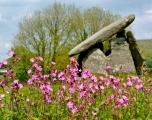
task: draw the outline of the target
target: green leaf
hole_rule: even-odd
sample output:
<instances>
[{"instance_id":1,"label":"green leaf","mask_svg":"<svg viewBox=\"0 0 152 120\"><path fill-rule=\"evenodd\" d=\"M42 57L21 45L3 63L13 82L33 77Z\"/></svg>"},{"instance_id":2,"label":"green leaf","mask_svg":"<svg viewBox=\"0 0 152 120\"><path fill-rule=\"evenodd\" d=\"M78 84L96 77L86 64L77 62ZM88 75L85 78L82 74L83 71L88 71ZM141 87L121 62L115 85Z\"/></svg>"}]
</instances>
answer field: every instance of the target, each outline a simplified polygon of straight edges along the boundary
<instances>
[{"instance_id":1,"label":"green leaf","mask_svg":"<svg viewBox=\"0 0 152 120\"><path fill-rule=\"evenodd\" d=\"M38 118L32 117L32 120L40 120Z\"/></svg>"}]
</instances>

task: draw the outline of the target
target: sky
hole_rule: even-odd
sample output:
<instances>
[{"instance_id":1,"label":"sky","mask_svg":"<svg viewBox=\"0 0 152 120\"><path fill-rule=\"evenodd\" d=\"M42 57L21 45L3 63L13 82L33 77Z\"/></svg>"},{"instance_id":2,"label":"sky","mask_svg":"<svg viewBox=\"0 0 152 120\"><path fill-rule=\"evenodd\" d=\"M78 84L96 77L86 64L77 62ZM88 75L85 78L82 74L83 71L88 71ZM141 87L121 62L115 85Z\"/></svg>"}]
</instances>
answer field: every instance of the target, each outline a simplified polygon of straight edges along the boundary
<instances>
[{"instance_id":1,"label":"sky","mask_svg":"<svg viewBox=\"0 0 152 120\"><path fill-rule=\"evenodd\" d=\"M77 6L77 7L84 8L95 6L104 8L105 10L109 11L114 14L120 14L122 17L127 16L131 14L135 14L135 20L131 25L131 29L133 32L137 40L144 39L152 39L152 0L0 0L0 62L8 58L7 52L11 49L11 41L13 40L14 34L18 32L18 24L22 19L26 15L34 13L37 10L42 10L55 2L57 2L69 5L69 4L73 4Z\"/></svg>"}]
</instances>

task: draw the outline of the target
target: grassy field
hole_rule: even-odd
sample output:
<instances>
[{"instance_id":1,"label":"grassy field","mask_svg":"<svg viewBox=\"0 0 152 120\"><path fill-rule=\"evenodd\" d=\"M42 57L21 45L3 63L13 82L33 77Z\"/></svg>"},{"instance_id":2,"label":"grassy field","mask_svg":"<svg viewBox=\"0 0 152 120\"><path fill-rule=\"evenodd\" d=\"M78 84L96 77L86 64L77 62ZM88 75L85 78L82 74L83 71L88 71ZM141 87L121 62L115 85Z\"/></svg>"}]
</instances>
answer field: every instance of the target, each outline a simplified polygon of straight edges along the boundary
<instances>
[{"instance_id":1,"label":"grassy field","mask_svg":"<svg viewBox=\"0 0 152 120\"><path fill-rule=\"evenodd\" d=\"M152 40L137 40L137 44L138 44L140 50L145 57L145 58L147 61L147 63L148 67L152 68L152 49L151 51L152 45Z\"/></svg>"},{"instance_id":2,"label":"grassy field","mask_svg":"<svg viewBox=\"0 0 152 120\"><path fill-rule=\"evenodd\" d=\"M151 51L152 45L152 40L137 40L137 45L138 43L139 48L143 53L145 56L146 57L151 55L152 57L152 49Z\"/></svg>"},{"instance_id":3,"label":"grassy field","mask_svg":"<svg viewBox=\"0 0 152 120\"><path fill-rule=\"evenodd\" d=\"M47 76L42 74L38 69L33 67L31 76L26 85L26 82L22 83L16 80L12 79L9 76L5 78L6 82L1 83L0 92L0 120L63 120L83 120L81 119L96 120L98 119L103 120L150 120L152 117L152 90L152 79L147 76L137 76L129 74L125 75L122 74L117 76L107 75L109 76L93 75L88 72L90 71L82 71L82 76L81 78L77 76L76 65L76 61L71 60L71 65L65 69L66 72L60 72L53 71Z\"/></svg>"}]
</instances>

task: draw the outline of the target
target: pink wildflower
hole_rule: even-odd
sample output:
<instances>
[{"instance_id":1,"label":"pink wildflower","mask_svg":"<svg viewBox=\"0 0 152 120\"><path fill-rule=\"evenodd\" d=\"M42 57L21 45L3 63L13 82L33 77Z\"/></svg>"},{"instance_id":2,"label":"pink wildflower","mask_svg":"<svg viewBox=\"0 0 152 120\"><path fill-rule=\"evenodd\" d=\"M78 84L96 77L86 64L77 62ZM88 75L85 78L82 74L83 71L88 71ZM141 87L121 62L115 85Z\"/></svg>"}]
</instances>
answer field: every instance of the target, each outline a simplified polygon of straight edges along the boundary
<instances>
[{"instance_id":1,"label":"pink wildflower","mask_svg":"<svg viewBox=\"0 0 152 120\"><path fill-rule=\"evenodd\" d=\"M49 95L46 95L45 98L48 103L51 103L52 101L52 99L47 96Z\"/></svg>"},{"instance_id":2,"label":"pink wildflower","mask_svg":"<svg viewBox=\"0 0 152 120\"><path fill-rule=\"evenodd\" d=\"M15 55L14 52L15 51L11 51L7 54L10 56L11 56L11 57Z\"/></svg>"},{"instance_id":3,"label":"pink wildflower","mask_svg":"<svg viewBox=\"0 0 152 120\"><path fill-rule=\"evenodd\" d=\"M30 68L28 71L28 73L29 75L32 71Z\"/></svg>"},{"instance_id":4,"label":"pink wildflower","mask_svg":"<svg viewBox=\"0 0 152 120\"><path fill-rule=\"evenodd\" d=\"M97 82L97 77L96 76L92 76L92 80L95 82Z\"/></svg>"},{"instance_id":5,"label":"pink wildflower","mask_svg":"<svg viewBox=\"0 0 152 120\"><path fill-rule=\"evenodd\" d=\"M121 79L114 79L113 82L115 85L119 84L120 80Z\"/></svg>"},{"instance_id":6,"label":"pink wildflower","mask_svg":"<svg viewBox=\"0 0 152 120\"><path fill-rule=\"evenodd\" d=\"M110 84L110 80L105 78L104 79L104 84L106 84L108 86Z\"/></svg>"},{"instance_id":7,"label":"pink wildflower","mask_svg":"<svg viewBox=\"0 0 152 120\"><path fill-rule=\"evenodd\" d=\"M18 84L18 80L14 80L14 82L13 80L14 84Z\"/></svg>"},{"instance_id":8,"label":"pink wildflower","mask_svg":"<svg viewBox=\"0 0 152 120\"><path fill-rule=\"evenodd\" d=\"M80 109L83 109L84 107L81 103L79 106Z\"/></svg>"},{"instance_id":9,"label":"pink wildflower","mask_svg":"<svg viewBox=\"0 0 152 120\"><path fill-rule=\"evenodd\" d=\"M18 80L15 80L13 81L14 85L13 83L12 87L14 90L18 90L19 88L23 88L23 85L18 83Z\"/></svg>"},{"instance_id":10,"label":"pink wildflower","mask_svg":"<svg viewBox=\"0 0 152 120\"><path fill-rule=\"evenodd\" d=\"M89 77L86 73L82 73L82 76L80 76L84 79L88 78Z\"/></svg>"},{"instance_id":11,"label":"pink wildflower","mask_svg":"<svg viewBox=\"0 0 152 120\"><path fill-rule=\"evenodd\" d=\"M0 95L2 99L5 95L3 94L2 94Z\"/></svg>"},{"instance_id":12,"label":"pink wildflower","mask_svg":"<svg viewBox=\"0 0 152 120\"><path fill-rule=\"evenodd\" d=\"M103 76L98 77L101 79L99 80L104 80Z\"/></svg>"},{"instance_id":13,"label":"pink wildflower","mask_svg":"<svg viewBox=\"0 0 152 120\"><path fill-rule=\"evenodd\" d=\"M136 101L136 97L134 97L130 100L135 101Z\"/></svg>"},{"instance_id":14,"label":"pink wildflower","mask_svg":"<svg viewBox=\"0 0 152 120\"><path fill-rule=\"evenodd\" d=\"M33 80L35 80L39 77L35 74L33 74L32 77Z\"/></svg>"},{"instance_id":15,"label":"pink wildflower","mask_svg":"<svg viewBox=\"0 0 152 120\"><path fill-rule=\"evenodd\" d=\"M100 92L103 93L104 91L104 86L100 86Z\"/></svg>"},{"instance_id":16,"label":"pink wildflower","mask_svg":"<svg viewBox=\"0 0 152 120\"><path fill-rule=\"evenodd\" d=\"M124 95L122 97L124 101L124 104L128 104L129 99Z\"/></svg>"},{"instance_id":17,"label":"pink wildflower","mask_svg":"<svg viewBox=\"0 0 152 120\"><path fill-rule=\"evenodd\" d=\"M107 71L111 70L112 67L110 66L106 66L106 70L109 70Z\"/></svg>"},{"instance_id":18,"label":"pink wildflower","mask_svg":"<svg viewBox=\"0 0 152 120\"><path fill-rule=\"evenodd\" d=\"M88 101L89 106L90 104L91 106L93 102L90 98Z\"/></svg>"},{"instance_id":19,"label":"pink wildflower","mask_svg":"<svg viewBox=\"0 0 152 120\"><path fill-rule=\"evenodd\" d=\"M130 80L127 82L127 86L132 86L133 84Z\"/></svg>"},{"instance_id":20,"label":"pink wildflower","mask_svg":"<svg viewBox=\"0 0 152 120\"><path fill-rule=\"evenodd\" d=\"M83 90L84 89L84 85L82 84L81 84L78 86L79 90Z\"/></svg>"},{"instance_id":21,"label":"pink wildflower","mask_svg":"<svg viewBox=\"0 0 152 120\"><path fill-rule=\"evenodd\" d=\"M27 97L26 102L29 102L31 100L28 98Z\"/></svg>"},{"instance_id":22,"label":"pink wildflower","mask_svg":"<svg viewBox=\"0 0 152 120\"><path fill-rule=\"evenodd\" d=\"M73 113L77 112L78 111L76 107L77 106L74 106L71 111Z\"/></svg>"},{"instance_id":23,"label":"pink wildflower","mask_svg":"<svg viewBox=\"0 0 152 120\"><path fill-rule=\"evenodd\" d=\"M41 61L43 61L43 59L40 55L37 59Z\"/></svg>"},{"instance_id":24,"label":"pink wildflower","mask_svg":"<svg viewBox=\"0 0 152 120\"><path fill-rule=\"evenodd\" d=\"M95 85L92 83L91 83L89 84L89 88L91 88Z\"/></svg>"},{"instance_id":25,"label":"pink wildflower","mask_svg":"<svg viewBox=\"0 0 152 120\"><path fill-rule=\"evenodd\" d=\"M52 73L52 75L50 76L55 77L56 75L56 73Z\"/></svg>"},{"instance_id":26,"label":"pink wildflower","mask_svg":"<svg viewBox=\"0 0 152 120\"><path fill-rule=\"evenodd\" d=\"M142 83L135 85L136 90L137 89L139 89L143 88L143 84Z\"/></svg>"},{"instance_id":27,"label":"pink wildflower","mask_svg":"<svg viewBox=\"0 0 152 120\"><path fill-rule=\"evenodd\" d=\"M61 78L64 74L64 72L60 72L58 75L58 78Z\"/></svg>"},{"instance_id":28,"label":"pink wildflower","mask_svg":"<svg viewBox=\"0 0 152 120\"><path fill-rule=\"evenodd\" d=\"M123 102L125 101L121 98L117 100L119 101L118 102L121 104L125 103Z\"/></svg>"},{"instance_id":29,"label":"pink wildflower","mask_svg":"<svg viewBox=\"0 0 152 120\"><path fill-rule=\"evenodd\" d=\"M62 87L65 91L66 87L64 84Z\"/></svg>"},{"instance_id":30,"label":"pink wildflower","mask_svg":"<svg viewBox=\"0 0 152 120\"><path fill-rule=\"evenodd\" d=\"M118 87L114 84L112 84L111 86L115 91L117 88Z\"/></svg>"},{"instance_id":31,"label":"pink wildflower","mask_svg":"<svg viewBox=\"0 0 152 120\"><path fill-rule=\"evenodd\" d=\"M86 92L87 91L84 91L80 92L80 99L85 96Z\"/></svg>"},{"instance_id":32,"label":"pink wildflower","mask_svg":"<svg viewBox=\"0 0 152 120\"><path fill-rule=\"evenodd\" d=\"M0 104L1 107L4 107L6 105L4 104Z\"/></svg>"},{"instance_id":33,"label":"pink wildflower","mask_svg":"<svg viewBox=\"0 0 152 120\"><path fill-rule=\"evenodd\" d=\"M49 75L43 75L43 79L45 79L49 78Z\"/></svg>"},{"instance_id":34,"label":"pink wildflower","mask_svg":"<svg viewBox=\"0 0 152 120\"><path fill-rule=\"evenodd\" d=\"M52 61L51 64L53 65L57 64L56 63Z\"/></svg>"},{"instance_id":35,"label":"pink wildflower","mask_svg":"<svg viewBox=\"0 0 152 120\"><path fill-rule=\"evenodd\" d=\"M37 69L38 71L42 71L42 67L40 66L38 66Z\"/></svg>"},{"instance_id":36,"label":"pink wildflower","mask_svg":"<svg viewBox=\"0 0 152 120\"><path fill-rule=\"evenodd\" d=\"M137 82L141 83L143 81L140 79L138 79Z\"/></svg>"},{"instance_id":37,"label":"pink wildflower","mask_svg":"<svg viewBox=\"0 0 152 120\"><path fill-rule=\"evenodd\" d=\"M73 108L73 103L72 102L68 102L67 104L68 108Z\"/></svg>"},{"instance_id":38,"label":"pink wildflower","mask_svg":"<svg viewBox=\"0 0 152 120\"><path fill-rule=\"evenodd\" d=\"M28 79L27 83L30 85L33 84L33 80L32 79Z\"/></svg>"},{"instance_id":39,"label":"pink wildflower","mask_svg":"<svg viewBox=\"0 0 152 120\"><path fill-rule=\"evenodd\" d=\"M100 86L100 89L104 90L104 86Z\"/></svg>"},{"instance_id":40,"label":"pink wildflower","mask_svg":"<svg viewBox=\"0 0 152 120\"><path fill-rule=\"evenodd\" d=\"M96 116L98 114L96 112L92 111L92 115Z\"/></svg>"},{"instance_id":41,"label":"pink wildflower","mask_svg":"<svg viewBox=\"0 0 152 120\"><path fill-rule=\"evenodd\" d=\"M20 88L23 88L23 85L22 84L18 84L19 89Z\"/></svg>"},{"instance_id":42,"label":"pink wildflower","mask_svg":"<svg viewBox=\"0 0 152 120\"><path fill-rule=\"evenodd\" d=\"M0 95L0 99L1 101L3 97L4 98L5 95L3 94Z\"/></svg>"},{"instance_id":43,"label":"pink wildflower","mask_svg":"<svg viewBox=\"0 0 152 120\"><path fill-rule=\"evenodd\" d=\"M118 89L118 94L121 94L122 92L122 88Z\"/></svg>"},{"instance_id":44,"label":"pink wildflower","mask_svg":"<svg viewBox=\"0 0 152 120\"><path fill-rule=\"evenodd\" d=\"M34 58L31 58L30 61L31 62L33 63L34 62Z\"/></svg>"},{"instance_id":45,"label":"pink wildflower","mask_svg":"<svg viewBox=\"0 0 152 120\"><path fill-rule=\"evenodd\" d=\"M94 88L98 90L98 85L96 84L94 84Z\"/></svg>"},{"instance_id":46,"label":"pink wildflower","mask_svg":"<svg viewBox=\"0 0 152 120\"><path fill-rule=\"evenodd\" d=\"M69 92L71 93L75 93L75 88L69 88Z\"/></svg>"},{"instance_id":47,"label":"pink wildflower","mask_svg":"<svg viewBox=\"0 0 152 120\"><path fill-rule=\"evenodd\" d=\"M112 99L116 96L113 94L111 94L110 97Z\"/></svg>"},{"instance_id":48,"label":"pink wildflower","mask_svg":"<svg viewBox=\"0 0 152 120\"><path fill-rule=\"evenodd\" d=\"M70 58L70 62L74 63L73 62L76 60L74 58Z\"/></svg>"},{"instance_id":49,"label":"pink wildflower","mask_svg":"<svg viewBox=\"0 0 152 120\"><path fill-rule=\"evenodd\" d=\"M4 65L7 65L8 64L7 60L5 60L1 63Z\"/></svg>"},{"instance_id":50,"label":"pink wildflower","mask_svg":"<svg viewBox=\"0 0 152 120\"><path fill-rule=\"evenodd\" d=\"M123 87L126 87L128 85L125 83L123 83Z\"/></svg>"}]
</instances>

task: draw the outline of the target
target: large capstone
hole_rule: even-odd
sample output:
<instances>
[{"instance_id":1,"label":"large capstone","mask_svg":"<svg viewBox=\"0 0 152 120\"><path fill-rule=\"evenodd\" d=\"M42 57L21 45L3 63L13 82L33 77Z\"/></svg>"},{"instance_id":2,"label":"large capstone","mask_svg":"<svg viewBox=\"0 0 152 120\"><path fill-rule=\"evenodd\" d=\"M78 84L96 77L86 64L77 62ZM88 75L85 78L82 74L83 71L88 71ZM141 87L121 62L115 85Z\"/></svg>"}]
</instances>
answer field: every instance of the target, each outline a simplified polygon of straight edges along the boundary
<instances>
[{"instance_id":1,"label":"large capstone","mask_svg":"<svg viewBox=\"0 0 152 120\"><path fill-rule=\"evenodd\" d=\"M133 14L130 15L120 19L117 21L105 27L88 38L73 48L68 54L69 57L70 55L70 57L74 55L78 54L87 50L91 47L98 43L100 43L106 40L114 35L119 32L123 30L133 22L135 18L135 15Z\"/></svg>"},{"instance_id":2,"label":"large capstone","mask_svg":"<svg viewBox=\"0 0 152 120\"><path fill-rule=\"evenodd\" d=\"M137 44L136 43L136 39L134 37L132 32L130 31L128 31L127 34L127 40L129 44L130 50L131 51L134 62L138 76L139 75L143 74L142 73L142 67L146 67L145 64L146 66L146 61L144 57L140 51Z\"/></svg>"},{"instance_id":3,"label":"large capstone","mask_svg":"<svg viewBox=\"0 0 152 120\"><path fill-rule=\"evenodd\" d=\"M107 57L111 60L109 60L109 65L113 67L112 68L111 72L112 74L127 73L136 73L136 71L133 59L132 58L131 51L130 53L129 45L126 41L125 38L115 38L111 40L111 54Z\"/></svg>"},{"instance_id":4,"label":"large capstone","mask_svg":"<svg viewBox=\"0 0 152 120\"><path fill-rule=\"evenodd\" d=\"M108 64L108 59L104 54L99 48L94 48L90 50L85 54L85 57L84 55L82 61L84 64L84 66L88 66L91 72L92 73L96 73L103 74L107 75L107 73L104 69Z\"/></svg>"}]
</instances>

